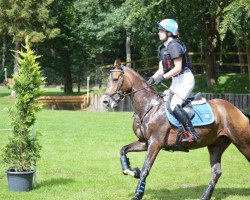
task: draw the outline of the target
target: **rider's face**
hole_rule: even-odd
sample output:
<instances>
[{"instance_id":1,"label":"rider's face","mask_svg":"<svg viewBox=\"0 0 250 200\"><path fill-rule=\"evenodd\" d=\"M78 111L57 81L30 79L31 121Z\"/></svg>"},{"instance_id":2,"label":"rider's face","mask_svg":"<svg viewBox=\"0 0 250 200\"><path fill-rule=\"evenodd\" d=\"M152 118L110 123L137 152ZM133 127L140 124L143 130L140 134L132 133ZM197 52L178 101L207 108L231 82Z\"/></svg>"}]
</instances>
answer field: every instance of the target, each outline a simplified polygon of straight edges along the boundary
<instances>
[{"instance_id":1,"label":"rider's face","mask_svg":"<svg viewBox=\"0 0 250 200\"><path fill-rule=\"evenodd\" d=\"M159 30L158 34L160 41L166 41L167 39L167 33L163 30Z\"/></svg>"}]
</instances>

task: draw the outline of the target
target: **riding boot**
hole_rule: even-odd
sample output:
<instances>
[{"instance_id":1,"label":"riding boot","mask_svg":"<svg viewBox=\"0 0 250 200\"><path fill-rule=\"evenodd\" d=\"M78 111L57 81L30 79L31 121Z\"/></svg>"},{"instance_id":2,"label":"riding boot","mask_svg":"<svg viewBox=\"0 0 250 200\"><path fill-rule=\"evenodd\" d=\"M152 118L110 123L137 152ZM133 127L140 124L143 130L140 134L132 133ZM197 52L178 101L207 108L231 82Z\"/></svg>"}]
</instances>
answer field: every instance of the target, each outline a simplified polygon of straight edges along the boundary
<instances>
[{"instance_id":1,"label":"riding boot","mask_svg":"<svg viewBox=\"0 0 250 200\"><path fill-rule=\"evenodd\" d=\"M177 105L174 110L173 113L176 118L183 126L185 130L189 132L192 137L193 138L188 137L184 138L181 142L198 142L200 141L200 137L196 132L190 119L188 115L184 109L179 105Z\"/></svg>"}]
</instances>

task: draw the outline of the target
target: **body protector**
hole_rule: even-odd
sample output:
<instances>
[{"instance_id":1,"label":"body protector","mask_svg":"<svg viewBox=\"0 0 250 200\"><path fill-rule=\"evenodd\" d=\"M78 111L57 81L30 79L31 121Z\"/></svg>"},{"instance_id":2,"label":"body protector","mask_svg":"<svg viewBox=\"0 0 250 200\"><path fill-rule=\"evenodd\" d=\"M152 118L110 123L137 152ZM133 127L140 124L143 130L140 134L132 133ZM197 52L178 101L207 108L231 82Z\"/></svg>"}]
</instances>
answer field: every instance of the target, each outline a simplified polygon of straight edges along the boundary
<instances>
[{"instance_id":1,"label":"body protector","mask_svg":"<svg viewBox=\"0 0 250 200\"><path fill-rule=\"evenodd\" d=\"M177 39L173 39L172 41L168 43L167 47L163 44L161 44L158 48L158 55L159 61L162 61L164 72L165 73L169 71L174 68L174 59L180 57L182 57L182 71L184 71L186 69L190 69L191 67L191 63L190 63L186 48L185 44L181 41Z\"/></svg>"}]
</instances>

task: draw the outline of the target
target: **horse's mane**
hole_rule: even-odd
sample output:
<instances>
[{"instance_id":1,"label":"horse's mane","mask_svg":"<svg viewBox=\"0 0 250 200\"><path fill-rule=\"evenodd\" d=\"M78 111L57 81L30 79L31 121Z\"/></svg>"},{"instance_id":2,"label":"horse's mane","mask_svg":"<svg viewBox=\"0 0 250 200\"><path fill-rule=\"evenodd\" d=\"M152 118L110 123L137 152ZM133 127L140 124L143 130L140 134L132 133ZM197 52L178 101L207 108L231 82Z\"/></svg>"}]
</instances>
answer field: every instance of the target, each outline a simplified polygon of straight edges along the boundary
<instances>
[{"instance_id":1,"label":"horse's mane","mask_svg":"<svg viewBox=\"0 0 250 200\"><path fill-rule=\"evenodd\" d=\"M123 66L119 58L118 58L114 61L114 65L113 66L117 68L121 68L125 71L126 70L128 71L135 76L141 80L141 81L146 82L146 80L137 72L133 69L127 66ZM153 87L149 87L147 88L151 88L151 90L155 91Z\"/></svg>"},{"instance_id":2,"label":"horse's mane","mask_svg":"<svg viewBox=\"0 0 250 200\"><path fill-rule=\"evenodd\" d=\"M131 68L126 66L125 68L124 66L124 71L126 69L136 76L140 79L146 82L146 80L137 72Z\"/></svg>"},{"instance_id":3,"label":"horse's mane","mask_svg":"<svg viewBox=\"0 0 250 200\"><path fill-rule=\"evenodd\" d=\"M138 78L146 84L146 80L137 72L133 69L129 67L125 66L123 68L128 71L132 74ZM150 86L147 87L146 85L145 89L148 91L154 92L155 93L156 92L154 88Z\"/></svg>"}]
</instances>

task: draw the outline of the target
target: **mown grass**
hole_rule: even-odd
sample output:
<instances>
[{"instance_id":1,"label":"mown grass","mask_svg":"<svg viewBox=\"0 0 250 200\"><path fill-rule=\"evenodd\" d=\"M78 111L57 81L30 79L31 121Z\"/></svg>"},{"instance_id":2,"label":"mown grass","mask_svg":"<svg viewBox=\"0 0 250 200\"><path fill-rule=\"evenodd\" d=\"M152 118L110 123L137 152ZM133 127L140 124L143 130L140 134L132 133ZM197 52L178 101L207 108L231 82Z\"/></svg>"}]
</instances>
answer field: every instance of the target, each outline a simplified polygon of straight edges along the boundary
<instances>
[{"instance_id":1,"label":"mown grass","mask_svg":"<svg viewBox=\"0 0 250 200\"><path fill-rule=\"evenodd\" d=\"M21 193L9 192L7 186L7 180L4 167L0 162L0 195L1 199L15 200L32 200L36 199L49 200L72 200L126 200L132 197L137 184L137 180L122 174L119 159L119 151L122 146L136 140L136 138L132 132L132 112L95 112L73 111L60 111L42 110L38 115L37 122L35 126L36 130L42 133L40 140L42 146L41 157L37 164L37 188L27 193ZM144 200L170 200L198 199L210 180L210 167L208 155L206 148L203 148L186 153L178 152L173 153L162 151L158 156L147 180L147 185ZM249 164L245 158L241 155L235 147L231 145L224 155L222 160L223 174L218 183L212 199L215 200L245 200L250 199L250 183ZM6 108L12 105L14 101L6 97L0 97L0 109L1 113L0 128L1 139L0 142L0 149L6 144L10 131L2 129L10 129L9 119ZM133 167L140 167L144 164L145 152L128 154Z\"/></svg>"}]
</instances>

